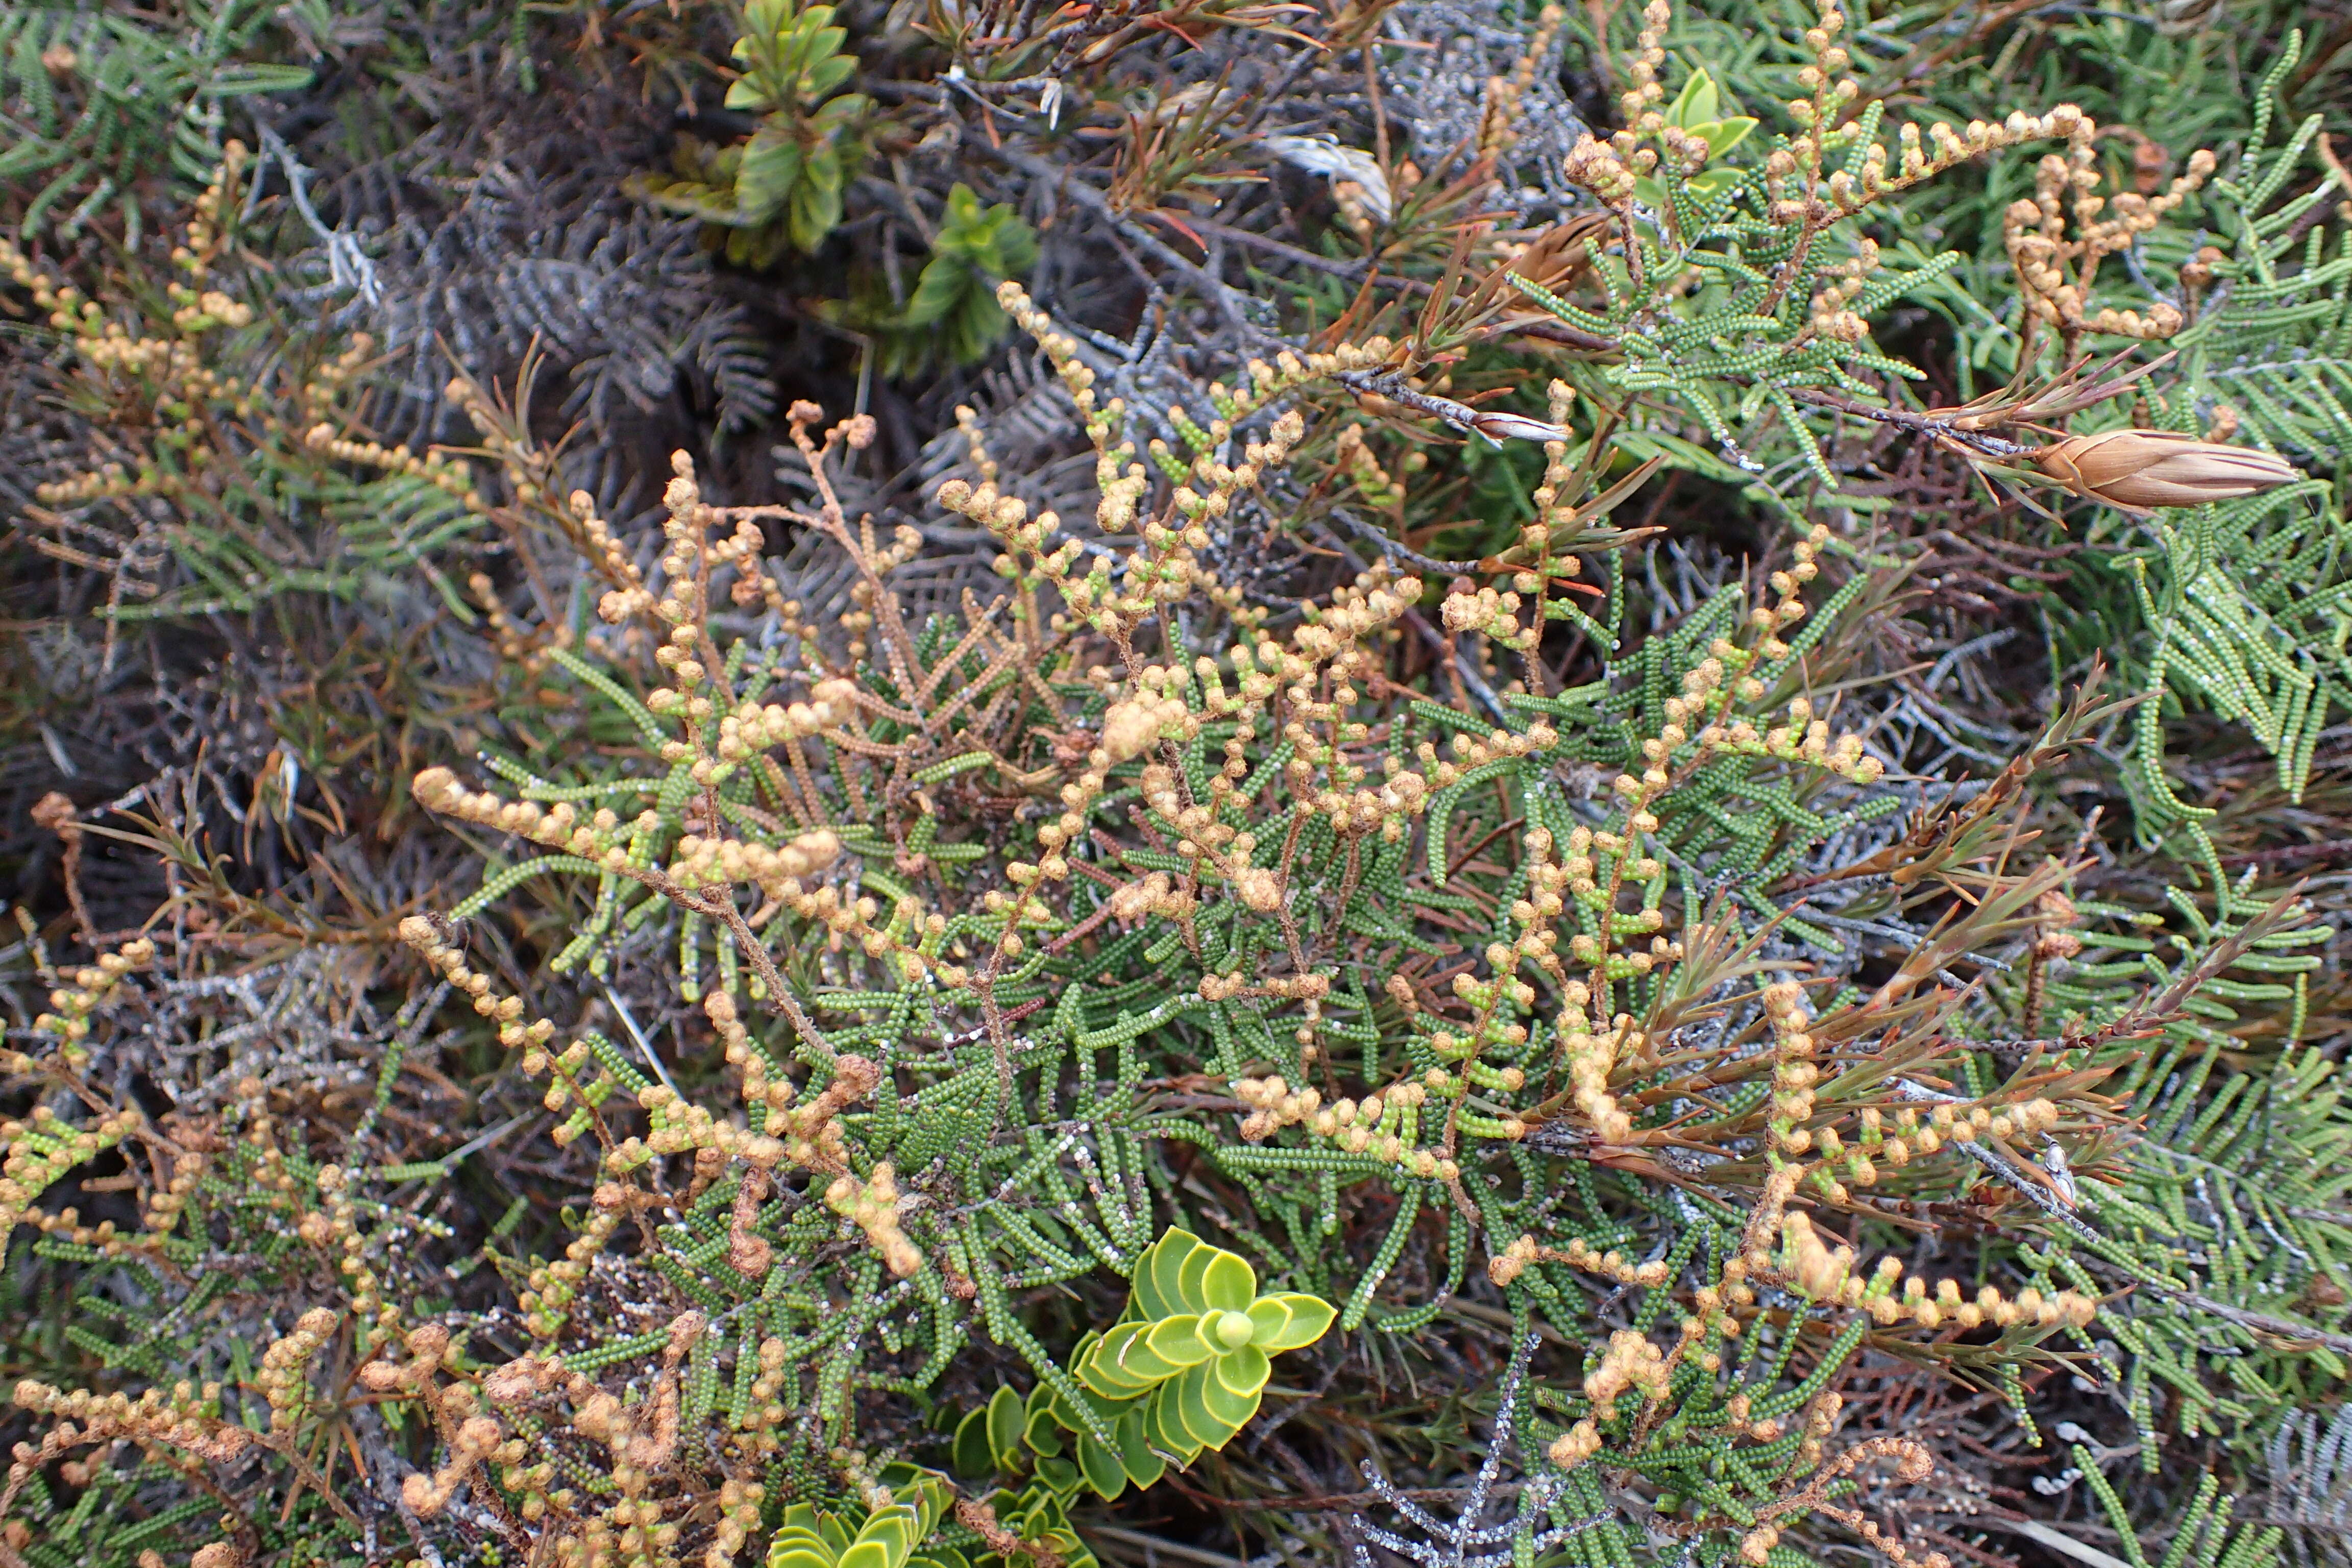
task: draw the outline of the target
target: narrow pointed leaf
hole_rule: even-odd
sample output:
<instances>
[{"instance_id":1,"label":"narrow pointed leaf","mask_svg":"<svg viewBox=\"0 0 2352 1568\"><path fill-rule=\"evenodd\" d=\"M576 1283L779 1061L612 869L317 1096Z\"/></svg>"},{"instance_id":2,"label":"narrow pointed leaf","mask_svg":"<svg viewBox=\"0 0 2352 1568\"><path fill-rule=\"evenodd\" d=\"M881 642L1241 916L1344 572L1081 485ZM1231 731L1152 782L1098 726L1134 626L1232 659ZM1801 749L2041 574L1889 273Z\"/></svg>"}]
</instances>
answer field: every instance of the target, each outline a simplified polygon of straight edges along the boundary
<instances>
[{"instance_id":1,"label":"narrow pointed leaf","mask_svg":"<svg viewBox=\"0 0 2352 1568\"><path fill-rule=\"evenodd\" d=\"M1693 128L1694 132L1707 143L1711 156L1717 156L1740 144L1759 122L1753 117L1736 117L1729 119L1711 121Z\"/></svg>"}]
</instances>

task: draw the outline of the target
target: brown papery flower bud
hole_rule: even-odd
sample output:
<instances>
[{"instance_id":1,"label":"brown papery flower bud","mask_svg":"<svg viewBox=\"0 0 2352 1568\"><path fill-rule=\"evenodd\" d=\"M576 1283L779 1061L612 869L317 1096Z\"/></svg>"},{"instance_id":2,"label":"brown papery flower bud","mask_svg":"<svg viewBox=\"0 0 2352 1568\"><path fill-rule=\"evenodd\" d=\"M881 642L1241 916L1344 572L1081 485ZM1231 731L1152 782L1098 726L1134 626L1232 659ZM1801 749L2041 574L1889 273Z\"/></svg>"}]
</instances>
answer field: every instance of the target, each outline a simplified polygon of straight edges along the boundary
<instances>
[{"instance_id":1,"label":"brown papery flower bud","mask_svg":"<svg viewBox=\"0 0 2352 1568\"><path fill-rule=\"evenodd\" d=\"M2301 472L2280 458L2256 449L2208 442L2182 433L2158 430L2123 429L2063 441L2029 455L2035 467L2080 495L2137 513L2158 508L2193 506L2261 493L2301 479Z\"/></svg>"}]
</instances>

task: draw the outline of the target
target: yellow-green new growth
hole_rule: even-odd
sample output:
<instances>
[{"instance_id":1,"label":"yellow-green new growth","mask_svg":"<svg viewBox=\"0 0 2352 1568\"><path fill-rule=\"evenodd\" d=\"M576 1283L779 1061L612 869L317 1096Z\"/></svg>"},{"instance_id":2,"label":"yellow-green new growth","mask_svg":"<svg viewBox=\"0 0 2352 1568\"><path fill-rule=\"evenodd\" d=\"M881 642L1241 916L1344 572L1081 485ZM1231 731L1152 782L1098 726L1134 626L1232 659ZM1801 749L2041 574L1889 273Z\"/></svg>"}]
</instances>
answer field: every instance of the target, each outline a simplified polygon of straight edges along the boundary
<instances>
[{"instance_id":1,"label":"yellow-green new growth","mask_svg":"<svg viewBox=\"0 0 2352 1568\"><path fill-rule=\"evenodd\" d=\"M1322 1337L1337 1315L1335 1308L1315 1296L1295 1293L1258 1294L1255 1272L1242 1257L1202 1242L1186 1229L1171 1228L1139 1258L1127 1314L1108 1334L1082 1342L1073 1363L1076 1375L1087 1391L1115 1402L1145 1399L1144 1429L1155 1447L1189 1464L1204 1448L1222 1448L1257 1411L1275 1353L1312 1344Z\"/></svg>"},{"instance_id":2,"label":"yellow-green new growth","mask_svg":"<svg viewBox=\"0 0 2352 1568\"><path fill-rule=\"evenodd\" d=\"M840 91L856 70L856 57L845 50L846 30L834 24L834 6L820 5L801 7L792 0L751 0L732 56L743 68L723 100L726 109L761 116L748 142L719 149L681 137L672 176L643 175L632 186L656 205L701 219L726 232L725 251L730 262L761 268L779 258L786 243L803 253L814 252L843 218L843 192L863 157L858 130L872 104L864 94Z\"/></svg>"},{"instance_id":3,"label":"yellow-green new growth","mask_svg":"<svg viewBox=\"0 0 2352 1568\"><path fill-rule=\"evenodd\" d=\"M875 1483L867 1517L855 1527L835 1514L802 1502L789 1506L771 1542L766 1560L767 1568L907 1568L911 1559L940 1568L961 1568L962 1554L950 1551L917 1553L939 1527L950 1494L942 1479L901 1464L884 1472L883 1482L897 1477L896 1487Z\"/></svg>"}]
</instances>

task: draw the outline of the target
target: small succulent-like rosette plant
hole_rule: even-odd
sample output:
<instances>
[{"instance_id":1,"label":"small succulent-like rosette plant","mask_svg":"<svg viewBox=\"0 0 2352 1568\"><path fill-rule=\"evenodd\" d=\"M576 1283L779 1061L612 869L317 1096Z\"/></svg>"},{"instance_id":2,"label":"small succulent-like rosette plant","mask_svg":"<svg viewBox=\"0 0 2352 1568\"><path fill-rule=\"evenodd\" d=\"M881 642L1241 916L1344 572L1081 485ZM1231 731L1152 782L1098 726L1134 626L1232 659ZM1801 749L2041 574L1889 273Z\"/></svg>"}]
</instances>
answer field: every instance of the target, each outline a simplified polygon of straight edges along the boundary
<instances>
[{"instance_id":1,"label":"small succulent-like rosette plant","mask_svg":"<svg viewBox=\"0 0 2352 1568\"><path fill-rule=\"evenodd\" d=\"M789 1505L769 1547L766 1568L968 1568L964 1554L952 1549L927 1548L923 1545L939 1525L952 1494L943 1478L904 1465L893 1465L879 1478L890 1487L895 1500L887 1506L870 1509L863 1521L854 1525L843 1517L803 1503Z\"/></svg>"},{"instance_id":2,"label":"small succulent-like rosette plant","mask_svg":"<svg viewBox=\"0 0 2352 1568\"><path fill-rule=\"evenodd\" d=\"M1077 1397L1112 1441L1107 1446L1088 1432L1087 1421L1065 1395L1042 1383L1025 1398L1009 1387L999 1387L988 1405L967 1415L955 1434L952 1460L960 1472L970 1477L997 1472L1016 1476L1034 1468L1034 1479L1017 1499L1050 1496L1066 1504L1083 1487L1109 1501L1131 1486L1140 1490L1157 1482L1167 1467L1145 1436L1143 1401L1109 1401L1079 1387Z\"/></svg>"},{"instance_id":3,"label":"small succulent-like rosette plant","mask_svg":"<svg viewBox=\"0 0 2352 1568\"><path fill-rule=\"evenodd\" d=\"M1680 151L1685 170L1685 187L1695 200L1710 201L1746 177L1743 169L1705 167L1706 161L1727 153L1742 142L1759 122L1754 117L1722 113L1725 100L1709 72L1702 69L1694 71L1664 115L1665 125L1679 135L1668 137L1669 146ZM1650 175L1637 177L1634 186L1636 197L1654 211L1664 211L1669 205L1665 184Z\"/></svg>"},{"instance_id":4,"label":"small succulent-like rosette plant","mask_svg":"<svg viewBox=\"0 0 2352 1568\"><path fill-rule=\"evenodd\" d=\"M1319 1341L1336 1317L1336 1308L1316 1297L1298 1293L1258 1294L1255 1274L1244 1258L1204 1243L1184 1228L1171 1228L1139 1257L1127 1313L1109 1331L1080 1342L1072 1367L1085 1391L1110 1403L1140 1405L1142 1433L1154 1449L1186 1466L1204 1448L1220 1449L1255 1415L1271 1372L1271 1356Z\"/></svg>"}]
</instances>

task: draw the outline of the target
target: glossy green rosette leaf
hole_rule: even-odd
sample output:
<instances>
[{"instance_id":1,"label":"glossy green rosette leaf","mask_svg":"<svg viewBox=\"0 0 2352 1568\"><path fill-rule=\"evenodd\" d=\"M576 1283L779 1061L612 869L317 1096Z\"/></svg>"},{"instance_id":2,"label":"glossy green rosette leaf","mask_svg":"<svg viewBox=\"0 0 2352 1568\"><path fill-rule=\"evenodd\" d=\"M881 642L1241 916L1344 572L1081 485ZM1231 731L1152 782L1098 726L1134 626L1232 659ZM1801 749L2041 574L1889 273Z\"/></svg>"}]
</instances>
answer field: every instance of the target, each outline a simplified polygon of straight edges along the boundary
<instances>
[{"instance_id":1,"label":"glossy green rosette leaf","mask_svg":"<svg viewBox=\"0 0 2352 1568\"><path fill-rule=\"evenodd\" d=\"M1187 1465L1204 1449L1221 1448L1255 1415L1271 1372L1271 1355L1312 1344L1329 1329L1337 1310L1317 1297L1294 1293L1259 1294L1255 1271L1244 1258L1205 1243L1181 1227L1170 1229L1139 1258L1126 1315L1108 1332L1081 1343L1072 1367L1085 1392L1111 1405L1134 1405L1136 1410L1118 1412L1113 1432L1132 1419L1148 1449Z\"/></svg>"},{"instance_id":2,"label":"glossy green rosette leaf","mask_svg":"<svg viewBox=\"0 0 2352 1568\"><path fill-rule=\"evenodd\" d=\"M963 1553L953 1549L924 1546L946 1512L952 1495L944 1477L904 1463L885 1468L879 1479L892 1489L892 1503L870 1510L860 1521L803 1502L788 1507L770 1543L766 1568L971 1568Z\"/></svg>"}]
</instances>

